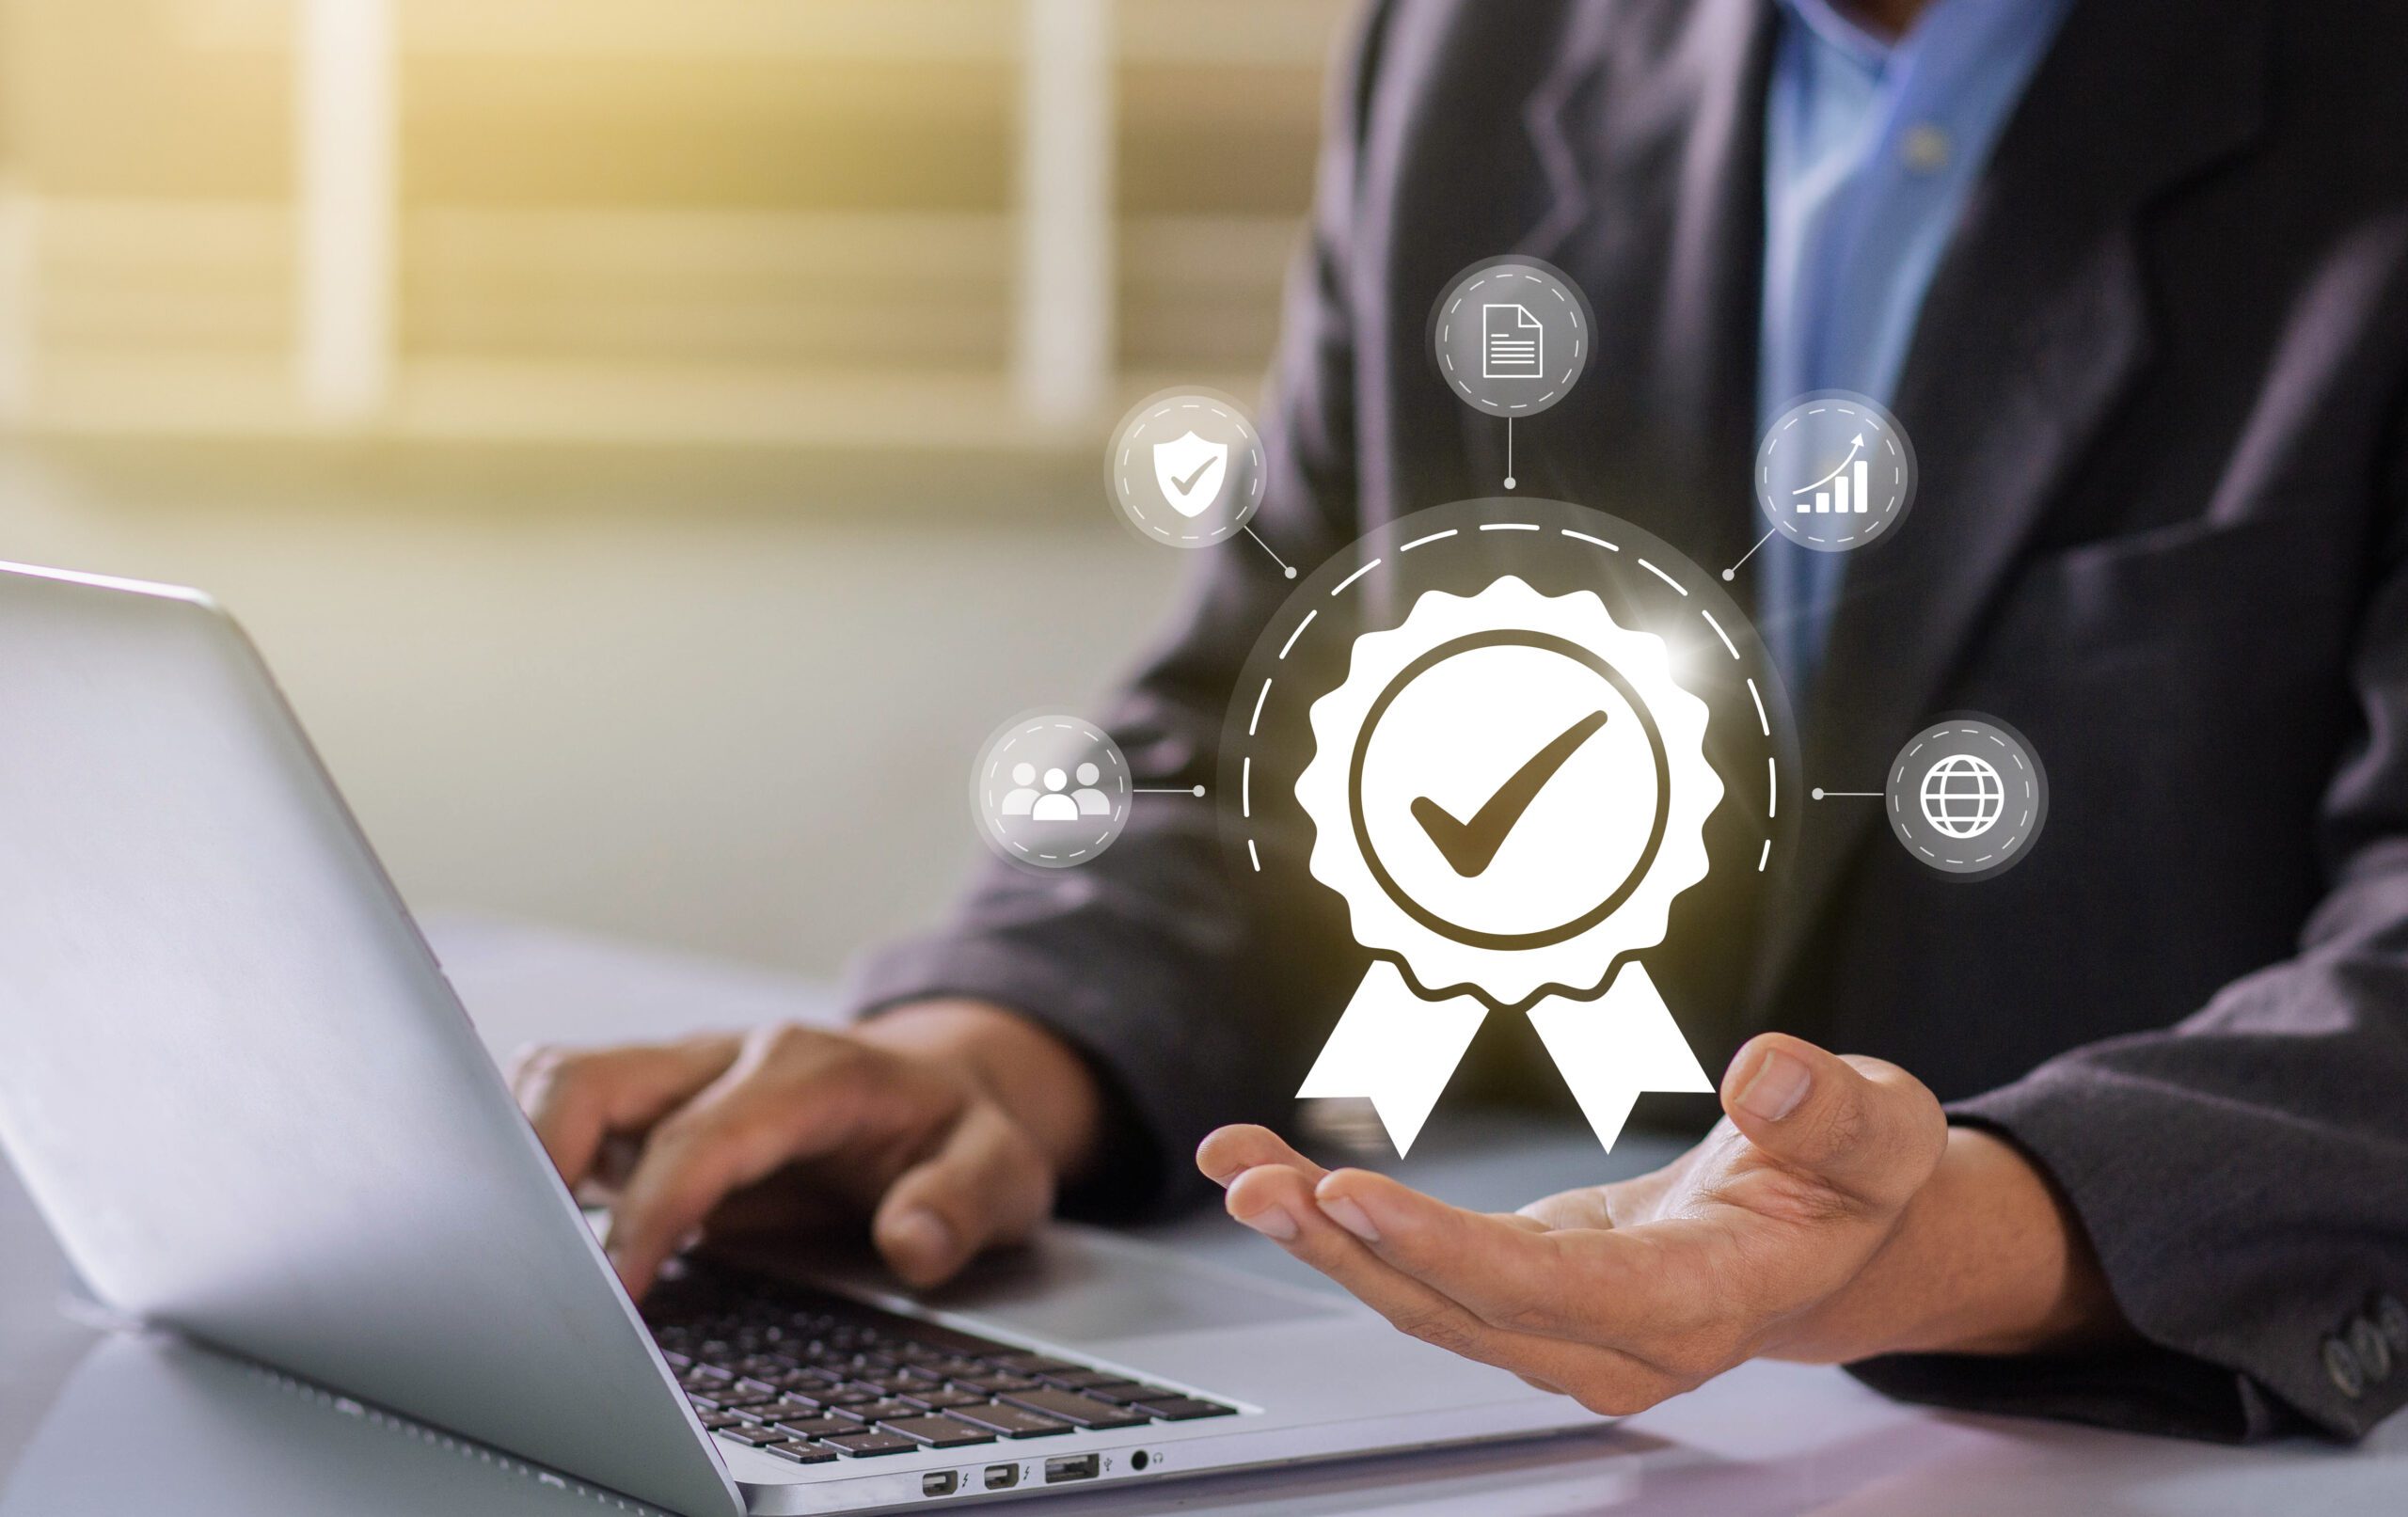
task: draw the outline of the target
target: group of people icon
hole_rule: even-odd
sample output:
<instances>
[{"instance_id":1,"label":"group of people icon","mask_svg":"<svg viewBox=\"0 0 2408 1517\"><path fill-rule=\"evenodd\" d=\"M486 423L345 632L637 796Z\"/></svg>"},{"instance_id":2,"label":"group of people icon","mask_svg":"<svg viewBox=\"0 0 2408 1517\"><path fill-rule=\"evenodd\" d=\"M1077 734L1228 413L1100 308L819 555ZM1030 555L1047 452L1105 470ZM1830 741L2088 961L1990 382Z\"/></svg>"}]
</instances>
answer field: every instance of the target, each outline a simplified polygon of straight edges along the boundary
<instances>
[{"instance_id":1,"label":"group of people icon","mask_svg":"<svg viewBox=\"0 0 2408 1517\"><path fill-rule=\"evenodd\" d=\"M1084 816L1109 815L1113 808L1107 797L1096 787L1101 774L1098 766L1090 762L1078 765L1074 773L1080 788L1069 791L1071 776L1058 766L1046 768L1042 777L1043 792L1036 788L1039 777L1034 766L1024 763L1015 765L1010 775L1016 788L1006 794L1000 806L1001 814L1006 817L1024 816L1035 822L1075 822Z\"/></svg>"}]
</instances>

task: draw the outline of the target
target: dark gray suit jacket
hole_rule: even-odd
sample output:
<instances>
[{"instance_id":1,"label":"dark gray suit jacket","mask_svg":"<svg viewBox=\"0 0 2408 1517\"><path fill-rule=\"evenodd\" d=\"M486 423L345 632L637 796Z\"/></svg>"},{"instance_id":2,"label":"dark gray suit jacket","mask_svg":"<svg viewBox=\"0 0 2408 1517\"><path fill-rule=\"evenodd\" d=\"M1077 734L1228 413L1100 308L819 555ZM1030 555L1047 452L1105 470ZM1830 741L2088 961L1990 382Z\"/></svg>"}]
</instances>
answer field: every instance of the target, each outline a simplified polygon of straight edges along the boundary
<instances>
[{"instance_id":1,"label":"dark gray suit jacket","mask_svg":"<svg viewBox=\"0 0 2408 1517\"><path fill-rule=\"evenodd\" d=\"M1932 285L1894 402L1924 467L1918 507L1895 539L1854 558L1804 733L1810 783L1874 789L1897 743L1935 714L1965 707L2001 714L2033 738L2052 777L2049 830L2020 868L1971 888L1918 869L1862 802L1810 807L1785 873L1738 916L1719 919L1695 986L1674 995L1710 1067L1749 1033L1770 1025L1899 1062L2039 1161L2078 1209L2143 1349L2079 1359L1875 1361L1857 1371L1900 1395L2235 1439L2305 1423L2355 1436L2408 1394L2408 13L2398 0L2096 0L2076 7L2004 134ZM1403 512L1494 492L1502 430L1452 398L1423 351L1431 303L1463 265L1517 248L1564 266L1595 303L1601 356L1568 401L1518 431L1523 490L1612 509L1719 565L1748 545L1769 0L1398 0L1372 9L1335 101L1313 234L1292 286L1266 426L1274 473L1258 526L1287 560L1310 564ZM864 1006L926 993L972 993L1024 1009L1085 1048L1127 1104L1119 1181L1158 1196L1178 1192L1193 1143L1220 1121L1277 1117L1361 967L1326 901L1296 903L1310 941L1274 932L1226 874L1202 806L1144 808L1111 854L1066 877L990 877L946 931L863 966ZM1165 647L1133 680L1116 726L1141 774L1205 783L1236 667L1289 587L1243 543L1212 555Z\"/></svg>"}]
</instances>

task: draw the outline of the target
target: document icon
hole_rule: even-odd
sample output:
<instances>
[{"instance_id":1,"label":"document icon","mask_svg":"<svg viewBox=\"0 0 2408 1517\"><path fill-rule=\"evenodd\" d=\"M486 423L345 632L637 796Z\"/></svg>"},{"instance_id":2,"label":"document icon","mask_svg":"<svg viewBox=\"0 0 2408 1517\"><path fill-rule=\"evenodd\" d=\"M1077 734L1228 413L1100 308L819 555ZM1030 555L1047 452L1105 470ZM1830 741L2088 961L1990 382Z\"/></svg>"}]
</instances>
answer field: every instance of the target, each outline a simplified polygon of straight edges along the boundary
<instances>
[{"instance_id":1,"label":"document icon","mask_svg":"<svg viewBox=\"0 0 2408 1517\"><path fill-rule=\"evenodd\" d=\"M1490 379L1539 379L1544 377L1544 328L1538 318L1519 304L1490 304L1482 307L1482 377Z\"/></svg>"}]
</instances>

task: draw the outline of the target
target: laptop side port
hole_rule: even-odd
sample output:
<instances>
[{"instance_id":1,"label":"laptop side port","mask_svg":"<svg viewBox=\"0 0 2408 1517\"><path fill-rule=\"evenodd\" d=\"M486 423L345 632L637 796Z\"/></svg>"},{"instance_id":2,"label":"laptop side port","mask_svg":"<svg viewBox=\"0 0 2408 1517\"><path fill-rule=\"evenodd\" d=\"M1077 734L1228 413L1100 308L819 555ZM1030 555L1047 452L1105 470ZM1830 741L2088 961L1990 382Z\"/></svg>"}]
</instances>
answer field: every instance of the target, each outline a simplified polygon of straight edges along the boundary
<instances>
[{"instance_id":1,"label":"laptop side port","mask_svg":"<svg viewBox=\"0 0 2408 1517\"><path fill-rule=\"evenodd\" d=\"M1045 1462L1044 1481L1049 1484L1095 1478L1100 1473L1100 1455L1093 1453L1052 1457Z\"/></svg>"},{"instance_id":2,"label":"laptop side port","mask_svg":"<svg viewBox=\"0 0 2408 1517\"><path fill-rule=\"evenodd\" d=\"M924 1496L935 1497L953 1494L958 1487L959 1478L957 1473L950 1471L940 1471L924 1474L922 1481L922 1492Z\"/></svg>"},{"instance_id":3,"label":"laptop side port","mask_svg":"<svg viewBox=\"0 0 2408 1517\"><path fill-rule=\"evenodd\" d=\"M983 1475L984 1489L990 1491L1007 1490L1017 1486L1020 1478L1020 1466L1016 1463L1000 1463L987 1466Z\"/></svg>"}]
</instances>

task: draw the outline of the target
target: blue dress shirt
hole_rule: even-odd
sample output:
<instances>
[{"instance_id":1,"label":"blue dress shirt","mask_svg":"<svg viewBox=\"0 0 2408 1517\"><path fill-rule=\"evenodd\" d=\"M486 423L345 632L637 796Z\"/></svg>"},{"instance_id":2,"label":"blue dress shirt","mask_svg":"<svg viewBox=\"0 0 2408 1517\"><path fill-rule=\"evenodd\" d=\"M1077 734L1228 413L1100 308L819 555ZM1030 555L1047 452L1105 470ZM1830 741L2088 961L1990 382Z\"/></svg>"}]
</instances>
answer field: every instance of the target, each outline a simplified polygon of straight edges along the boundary
<instances>
[{"instance_id":1,"label":"blue dress shirt","mask_svg":"<svg viewBox=\"0 0 2408 1517\"><path fill-rule=\"evenodd\" d=\"M1766 113L1764 264L1757 401L1760 431L1805 393L1846 388L1888 405L1933 274L2004 125L2053 38L2072 0L1933 0L1904 37L1891 43L1868 32L1826 0L1783 0ZM1817 553L1777 537L1759 549L1758 624L1795 698L1802 703L1818 667L1846 555Z\"/></svg>"}]
</instances>

